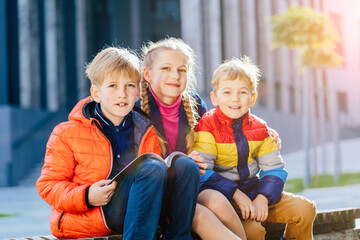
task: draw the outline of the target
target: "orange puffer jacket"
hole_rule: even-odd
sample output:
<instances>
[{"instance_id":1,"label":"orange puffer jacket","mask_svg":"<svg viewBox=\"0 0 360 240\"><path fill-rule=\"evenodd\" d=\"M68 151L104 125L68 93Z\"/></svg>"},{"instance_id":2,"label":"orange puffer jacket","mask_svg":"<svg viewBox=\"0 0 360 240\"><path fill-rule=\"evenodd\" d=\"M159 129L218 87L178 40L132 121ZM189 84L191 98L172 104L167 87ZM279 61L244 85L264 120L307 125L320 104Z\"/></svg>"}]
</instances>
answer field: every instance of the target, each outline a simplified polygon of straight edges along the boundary
<instances>
[{"instance_id":1,"label":"orange puffer jacket","mask_svg":"<svg viewBox=\"0 0 360 240\"><path fill-rule=\"evenodd\" d=\"M90 105L94 106L94 102L89 96L77 104L69 115L69 121L61 123L55 127L48 141L44 163L41 175L36 184L39 194L46 202L52 206L52 211L50 221L50 228L51 232L55 237L74 238L82 238L94 236L107 235L110 231L105 224L104 216L100 207L88 208L85 202L85 190L94 183L108 177L112 168L112 149L109 141L97 126L99 123L94 119L88 116ZM140 155L146 152L153 152L160 155L159 141L156 132L149 119L134 111L133 117L134 127L134 136L135 148Z\"/></svg>"}]
</instances>

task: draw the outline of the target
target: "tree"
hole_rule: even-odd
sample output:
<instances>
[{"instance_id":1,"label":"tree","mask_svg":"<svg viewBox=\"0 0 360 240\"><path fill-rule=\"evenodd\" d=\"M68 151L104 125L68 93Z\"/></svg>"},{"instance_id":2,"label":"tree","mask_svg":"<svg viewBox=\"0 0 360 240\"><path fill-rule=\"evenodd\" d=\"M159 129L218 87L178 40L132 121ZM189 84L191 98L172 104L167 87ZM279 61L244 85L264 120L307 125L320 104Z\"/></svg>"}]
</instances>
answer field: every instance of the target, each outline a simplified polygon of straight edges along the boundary
<instances>
[{"instance_id":1,"label":"tree","mask_svg":"<svg viewBox=\"0 0 360 240\"><path fill-rule=\"evenodd\" d=\"M312 80L309 85L308 79L304 77L302 86L303 90L303 142L306 159L306 170L305 185L309 186L311 177L310 174L310 165L309 138L310 134L309 121L310 115L314 118L318 115L317 121L312 121L315 126L315 133L318 132L316 126L320 126L322 130L319 132L320 138L324 140L325 133L324 124L325 126L323 79L325 79L324 68L338 66L342 65L342 57L335 50L336 43L340 40L335 28L331 23L325 14L314 10L310 7L298 6L292 6L284 12L270 17L271 27L272 48L277 48L281 46L285 46L291 49L295 49L298 53L301 70L307 69L311 72ZM314 110L315 96L317 96L317 112L310 113L309 106L312 106ZM323 156L323 170L326 164L324 141L322 142ZM314 151L316 154L317 137L316 133L314 140ZM317 77L317 70L321 70L321 78Z\"/></svg>"}]
</instances>

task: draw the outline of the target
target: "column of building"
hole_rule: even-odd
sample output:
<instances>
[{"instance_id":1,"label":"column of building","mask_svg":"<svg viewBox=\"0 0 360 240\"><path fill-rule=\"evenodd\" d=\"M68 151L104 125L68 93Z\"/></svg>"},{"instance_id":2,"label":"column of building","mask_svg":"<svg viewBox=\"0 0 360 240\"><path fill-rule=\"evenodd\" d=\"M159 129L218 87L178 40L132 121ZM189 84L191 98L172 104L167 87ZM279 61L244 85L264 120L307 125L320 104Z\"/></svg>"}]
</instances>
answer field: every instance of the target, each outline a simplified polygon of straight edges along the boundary
<instances>
[{"instance_id":1,"label":"column of building","mask_svg":"<svg viewBox=\"0 0 360 240\"><path fill-rule=\"evenodd\" d=\"M275 83L274 70L274 55L273 51L270 46L270 40L271 42L270 33L271 27L269 21L265 20L272 15L271 1L264 1L256 0L257 8L257 15L258 43L258 61L256 64L260 66L262 74L261 82L262 81L264 82L259 85L264 85L262 92L258 92L265 96L259 96L262 100L263 106L271 110L275 110L275 88L274 81Z\"/></svg>"},{"instance_id":2,"label":"column of building","mask_svg":"<svg viewBox=\"0 0 360 240\"><path fill-rule=\"evenodd\" d=\"M221 13L221 9L220 0L209 0L207 1L203 1L203 25L204 29L203 42L204 50L203 48L204 58L204 68L205 86L206 88L205 91L207 95L211 90L211 81L213 73L222 61L222 52Z\"/></svg>"},{"instance_id":3,"label":"column of building","mask_svg":"<svg viewBox=\"0 0 360 240\"><path fill-rule=\"evenodd\" d=\"M130 29L131 33L131 37L132 47L133 49L137 49L141 48L142 43L141 40L141 18L140 5L139 0L132 0L130 4L130 9L131 13L130 17L131 17L130 21L131 27Z\"/></svg>"},{"instance_id":4,"label":"column of building","mask_svg":"<svg viewBox=\"0 0 360 240\"><path fill-rule=\"evenodd\" d=\"M241 11L240 12L241 16L242 30L242 54L250 57L252 61L256 63L257 61L257 44L256 19L257 21L256 16L255 1L240 0L241 7Z\"/></svg>"},{"instance_id":5,"label":"column of building","mask_svg":"<svg viewBox=\"0 0 360 240\"><path fill-rule=\"evenodd\" d=\"M7 49L7 1L5 0L0 0L0 105L5 104L7 103L8 99L8 85L7 80L8 82L7 65L7 58L8 54Z\"/></svg>"},{"instance_id":6,"label":"column of building","mask_svg":"<svg viewBox=\"0 0 360 240\"><path fill-rule=\"evenodd\" d=\"M223 20L223 39L224 51L223 55L225 59L230 59L234 57L238 58L242 56L241 46L242 46L241 24L240 3L238 0L223 0L223 5L222 10L223 8L222 16Z\"/></svg>"},{"instance_id":7,"label":"column of building","mask_svg":"<svg viewBox=\"0 0 360 240\"><path fill-rule=\"evenodd\" d=\"M19 70L20 74L20 106L26 108L30 108L32 107L39 108L41 104L40 98L41 96L40 86L41 78L40 72L39 35L38 2L35 0L18 0L19 22L19 58L20 66Z\"/></svg>"},{"instance_id":8,"label":"column of building","mask_svg":"<svg viewBox=\"0 0 360 240\"><path fill-rule=\"evenodd\" d=\"M45 43L46 55L46 86L47 106L48 110L53 111L57 111L59 107L59 93L58 88L59 80L58 69L58 65L59 65L57 56L60 49L58 47L58 40L57 17L56 0L48 0L44 2L45 6L45 37L46 45Z\"/></svg>"},{"instance_id":9,"label":"column of building","mask_svg":"<svg viewBox=\"0 0 360 240\"><path fill-rule=\"evenodd\" d=\"M84 98L89 95L89 82L85 75L85 69L87 58L87 36L86 29L86 0L75 0L76 16L76 47L77 55L76 53L77 59L77 96L78 100Z\"/></svg>"},{"instance_id":10,"label":"column of building","mask_svg":"<svg viewBox=\"0 0 360 240\"><path fill-rule=\"evenodd\" d=\"M202 18L203 14L202 5L202 0L180 0L181 26L181 35L184 41L191 46L194 50L196 55L197 71L196 75L197 79L197 89L200 94L206 94L205 79L203 72L204 72L203 40L203 30L202 26L203 22Z\"/></svg>"},{"instance_id":11,"label":"column of building","mask_svg":"<svg viewBox=\"0 0 360 240\"><path fill-rule=\"evenodd\" d=\"M275 66L276 72L276 80L278 81L279 91L280 92L276 93L281 95L279 103L280 110L285 113L290 113L290 102L291 100L289 92L291 81L291 75L289 65L290 60L290 56L289 49L285 47L281 47L275 51L275 55L276 61L277 66ZM274 0L274 13L280 13L285 11L288 6L286 0Z\"/></svg>"}]
</instances>

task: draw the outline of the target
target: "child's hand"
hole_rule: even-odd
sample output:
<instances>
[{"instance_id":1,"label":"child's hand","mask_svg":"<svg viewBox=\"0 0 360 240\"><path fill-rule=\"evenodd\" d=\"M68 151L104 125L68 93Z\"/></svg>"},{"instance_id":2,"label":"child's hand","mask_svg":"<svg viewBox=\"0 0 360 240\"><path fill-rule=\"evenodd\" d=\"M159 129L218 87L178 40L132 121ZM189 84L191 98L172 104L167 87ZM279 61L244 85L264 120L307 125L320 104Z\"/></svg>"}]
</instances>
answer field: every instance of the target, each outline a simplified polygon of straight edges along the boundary
<instances>
[{"instance_id":1,"label":"child's hand","mask_svg":"<svg viewBox=\"0 0 360 240\"><path fill-rule=\"evenodd\" d=\"M260 222L262 222L266 220L268 216L268 202L267 198L263 195L262 194L258 194L256 198L253 201L253 203L256 208L257 212L256 217L255 219Z\"/></svg>"},{"instance_id":2,"label":"child's hand","mask_svg":"<svg viewBox=\"0 0 360 240\"><path fill-rule=\"evenodd\" d=\"M97 182L90 186L88 196L88 201L90 205L95 206L103 206L107 204L110 200L114 192L116 185L116 181L106 180L101 180ZM108 183L112 182L111 183L111 184Z\"/></svg>"},{"instance_id":3,"label":"child's hand","mask_svg":"<svg viewBox=\"0 0 360 240\"><path fill-rule=\"evenodd\" d=\"M256 215L256 209L252 202L250 198L241 191L238 188L235 192L234 196L233 198L235 202L239 207L241 211L242 217L245 220L251 219L251 220L255 219Z\"/></svg>"},{"instance_id":4,"label":"child's hand","mask_svg":"<svg viewBox=\"0 0 360 240\"><path fill-rule=\"evenodd\" d=\"M281 140L278 133L273 129L272 128L268 128L268 132L273 142L275 142L277 150L280 151L281 149Z\"/></svg>"},{"instance_id":5,"label":"child's hand","mask_svg":"<svg viewBox=\"0 0 360 240\"><path fill-rule=\"evenodd\" d=\"M204 158L201 156L199 152L193 151L188 155L188 156L192 158L195 162L199 166L200 174L201 175L205 174L205 170L206 170L208 166L207 165L205 162Z\"/></svg>"}]
</instances>

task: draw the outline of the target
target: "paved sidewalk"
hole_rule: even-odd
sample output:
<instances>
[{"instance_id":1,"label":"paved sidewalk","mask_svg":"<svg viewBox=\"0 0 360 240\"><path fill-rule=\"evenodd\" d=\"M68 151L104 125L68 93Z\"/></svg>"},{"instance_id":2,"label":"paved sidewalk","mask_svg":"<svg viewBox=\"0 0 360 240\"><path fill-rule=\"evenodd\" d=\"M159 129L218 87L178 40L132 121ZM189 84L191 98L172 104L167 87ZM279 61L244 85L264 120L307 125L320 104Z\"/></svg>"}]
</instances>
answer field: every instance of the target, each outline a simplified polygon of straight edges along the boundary
<instances>
[{"instance_id":1,"label":"paved sidewalk","mask_svg":"<svg viewBox=\"0 0 360 240\"><path fill-rule=\"evenodd\" d=\"M42 235L50 235L49 222L51 207L46 202L42 200L38 194L37 190L34 185L33 187L22 187L0 188L0 213L16 214L15 216L0 218L0 239L15 237L24 237Z\"/></svg>"},{"instance_id":2,"label":"paved sidewalk","mask_svg":"<svg viewBox=\"0 0 360 240\"><path fill-rule=\"evenodd\" d=\"M358 150L360 147L360 138L356 138L352 139L342 140L340 144L341 168L342 172L350 173L353 172L360 172L360 151ZM305 168L304 155L303 151L299 151L291 153L285 154L282 155L285 162L286 168L289 174L288 178L304 178L305 174ZM330 174L334 174L335 165L334 148L332 143L328 143L325 149L326 149L328 160L328 164L326 167L325 172ZM318 166L320 175L322 173L321 154L320 149L318 149L318 159L319 163ZM311 166L312 174L315 170L315 166L314 162L310 162Z\"/></svg>"}]
</instances>

